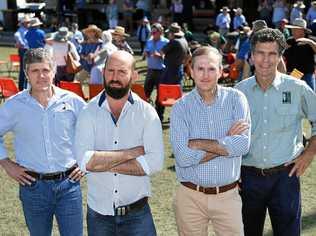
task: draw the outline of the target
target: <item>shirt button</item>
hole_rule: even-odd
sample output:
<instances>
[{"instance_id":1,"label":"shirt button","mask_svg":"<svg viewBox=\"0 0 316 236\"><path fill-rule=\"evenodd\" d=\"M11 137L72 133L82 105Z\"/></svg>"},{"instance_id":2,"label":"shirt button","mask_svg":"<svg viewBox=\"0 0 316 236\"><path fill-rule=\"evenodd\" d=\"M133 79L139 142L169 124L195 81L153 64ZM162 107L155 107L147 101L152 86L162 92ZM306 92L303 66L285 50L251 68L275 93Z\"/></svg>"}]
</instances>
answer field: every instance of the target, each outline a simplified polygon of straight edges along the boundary
<instances>
[{"instance_id":1,"label":"shirt button","mask_svg":"<svg viewBox=\"0 0 316 236\"><path fill-rule=\"evenodd\" d=\"M265 92L264 96L267 97L267 94Z\"/></svg>"},{"instance_id":2,"label":"shirt button","mask_svg":"<svg viewBox=\"0 0 316 236\"><path fill-rule=\"evenodd\" d=\"M266 162L266 159L263 159L264 162Z\"/></svg>"},{"instance_id":3,"label":"shirt button","mask_svg":"<svg viewBox=\"0 0 316 236\"><path fill-rule=\"evenodd\" d=\"M117 173L115 173L114 176L117 176Z\"/></svg>"},{"instance_id":4,"label":"shirt button","mask_svg":"<svg viewBox=\"0 0 316 236\"><path fill-rule=\"evenodd\" d=\"M262 134L265 136L268 134L264 133Z\"/></svg>"},{"instance_id":5,"label":"shirt button","mask_svg":"<svg viewBox=\"0 0 316 236\"><path fill-rule=\"evenodd\" d=\"M263 146L264 149L266 149L266 146Z\"/></svg>"},{"instance_id":6,"label":"shirt button","mask_svg":"<svg viewBox=\"0 0 316 236\"><path fill-rule=\"evenodd\" d=\"M264 120L264 123L267 123L267 120Z\"/></svg>"},{"instance_id":7,"label":"shirt button","mask_svg":"<svg viewBox=\"0 0 316 236\"><path fill-rule=\"evenodd\" d=\"M116 193L119 191L115 190L115 194Z\"/></svg>"},{"instance_id":8,"label":"shirt button","mask_svg":"<svg viewBox=\"0 0 316 236\"><path fill-rule=\"evenodd\" d=\"M264 110L267 110L267 108L268 107L264 106Z\"/></svg>"},{"instance_id":9,"label":"shirt button","mask_svg":"<svg viewBox=\"0 0 316 236\"><path fill-rule=\"evenodd\" d=\"M114 144L117 144L117 141L114 141Z\"/></svg>"}]
</instances>

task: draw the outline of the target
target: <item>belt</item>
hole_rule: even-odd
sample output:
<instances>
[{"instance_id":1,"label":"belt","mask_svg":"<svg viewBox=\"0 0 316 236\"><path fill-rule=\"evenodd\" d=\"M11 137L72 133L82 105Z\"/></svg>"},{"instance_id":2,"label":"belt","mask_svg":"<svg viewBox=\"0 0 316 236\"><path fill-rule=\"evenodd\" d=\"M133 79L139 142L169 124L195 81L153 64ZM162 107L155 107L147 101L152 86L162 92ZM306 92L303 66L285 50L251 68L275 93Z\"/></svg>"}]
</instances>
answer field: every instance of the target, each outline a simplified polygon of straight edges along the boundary
<instances>
[{"instance_id":1,"label":"belt","mask_svg":"<svg viewBox=\"0 0 316 236\"><path fill-rule=\"evenodd\" d=\"M251 171L257 174L258 175L263 176L267 176L271 175L285 171L290 171L294 165L294 163L291 164L287 166L284 165L284 164L270 168L263 169L254 167L252 166L243 166L241 167L242 169Z\"/></svg>"},{"instance_id":2,"label":"belt","mask_svg":"<svg viewBox=\"0 0 316 236\"><path fill-rule=\"evenodd\" d=\"M77 165L75 165L63 172L57 172L45 174L35 172L27 170L26 173L31 176L38 180L59 180L69 176L74 169L77 168Z\"/></svg>"},{"instance_id":3,"label":"belt","mask_svg":"<svg viewBox=\"0 0 316 236\"><path fill-rule=\"evenodd\" d=\"M225 192L232 189L236 187L238 183L237 184L237 181L230 184L222 186L216 187L203 187L190 182L181 182L181 184L193 190L194 190L207 194L217 194Z\"/></svg>"},{"instance_id":4,"label":"belt","mask_svg":"<svg viewBox=\"0 0 316 236\"><path fill-rule=\"evenodd\" d=\"M118 207L114 209L115 216L123 216L133 211L142 209L147 203L148 201L148 197L145 197L129 205L123 206Z\"/></svg>"}]
</instances>

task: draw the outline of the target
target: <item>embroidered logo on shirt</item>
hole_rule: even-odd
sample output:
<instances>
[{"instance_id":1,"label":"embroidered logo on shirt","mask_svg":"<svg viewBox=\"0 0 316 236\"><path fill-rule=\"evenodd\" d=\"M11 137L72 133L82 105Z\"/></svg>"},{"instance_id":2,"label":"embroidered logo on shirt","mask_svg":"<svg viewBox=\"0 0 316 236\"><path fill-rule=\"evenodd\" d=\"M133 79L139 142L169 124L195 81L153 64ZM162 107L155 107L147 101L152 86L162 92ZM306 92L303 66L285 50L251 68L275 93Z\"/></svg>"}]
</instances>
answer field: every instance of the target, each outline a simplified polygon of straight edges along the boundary
<instances>
[{"instance_id":1,"label":"embroidered logo on shirt","mask_svg":"<svg viewBox=\"0 0 316 236\"><path fill-rule=\"evenodd\" d=\"M289 91L284 91L286 92L282 92L282 103L285 104L291 104L291 92Z\"/></svg>"}]
</instances>

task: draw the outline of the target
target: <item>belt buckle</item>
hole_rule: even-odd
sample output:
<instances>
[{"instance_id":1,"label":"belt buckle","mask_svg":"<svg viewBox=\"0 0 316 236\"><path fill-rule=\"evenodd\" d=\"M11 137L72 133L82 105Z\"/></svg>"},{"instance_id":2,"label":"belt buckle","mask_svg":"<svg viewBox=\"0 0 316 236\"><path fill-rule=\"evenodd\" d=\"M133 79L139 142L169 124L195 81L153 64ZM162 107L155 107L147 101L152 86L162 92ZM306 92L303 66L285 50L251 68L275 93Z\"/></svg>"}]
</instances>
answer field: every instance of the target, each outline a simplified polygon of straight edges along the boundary
<instances>
[{"instance_id":1,"label":"belt buckle","mask_svg":"<svg viewBox=\"0 0 316 236\"><path fill-rule=\"evenodd\" d=\"M262 176L266 176L265 172L264 174L264 169L261 169L261 172Z\"/></svg>"},{"instance_id":2,"label":"belt buckle","mask_svg":"<svg viewBox=\"0 0 316 236\"><path fill-rule=\"evenodd\" d=\"M127 212L126 207L120 207L116 208L116 209L118 217L119 216L123 216L127 214Z\"/></svg>"}]
</instances>

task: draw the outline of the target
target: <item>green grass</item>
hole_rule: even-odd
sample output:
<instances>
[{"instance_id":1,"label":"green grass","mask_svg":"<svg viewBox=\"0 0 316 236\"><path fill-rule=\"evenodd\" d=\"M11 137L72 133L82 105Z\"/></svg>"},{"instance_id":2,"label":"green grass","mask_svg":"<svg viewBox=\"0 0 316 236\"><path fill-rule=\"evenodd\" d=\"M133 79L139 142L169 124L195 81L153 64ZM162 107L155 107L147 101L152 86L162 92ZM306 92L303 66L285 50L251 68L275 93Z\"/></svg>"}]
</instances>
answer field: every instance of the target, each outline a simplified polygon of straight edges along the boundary
<instances>
[{"instance_id":1,"label":"green grass","mask_svg":"<svg viewBox=\"0 0 316 236\"><path fill-rule=\"evenodd\" d=\"M169 141L169 126L164 124L165 163L163 170L152 177L152 196L150 203L155 223L159 236L173 236L177 235L172 203L175 191L178 184L176 180L174 169L174 162ZM0 236L13 236L28 235L18 195L18 185L6 175L6 174L0 167ZM302 235L307 236L316 236L316 181L316 162L314 162L307 171L302 179L303 229ZM5 137L6 146L9 150L10 157L13 158L14 156L12 144L12 135L10 134ZM0 48L1 52L0 56L0 60L7 58L7 55L15 50L11 48ZM267 218L265 230L265 235L272 235L270 224ZM86 181L83 179L82 184L83 195L86 196ZM56 224L54 224L54 235L58 235ZM86 212L86 197L84 197L83 205ZM143 65L144 62L139 62L138 67ZM167 109L168 114L171 109ZM307 127L306 122L304 127Z\"/></svg>"}]
</instances>

